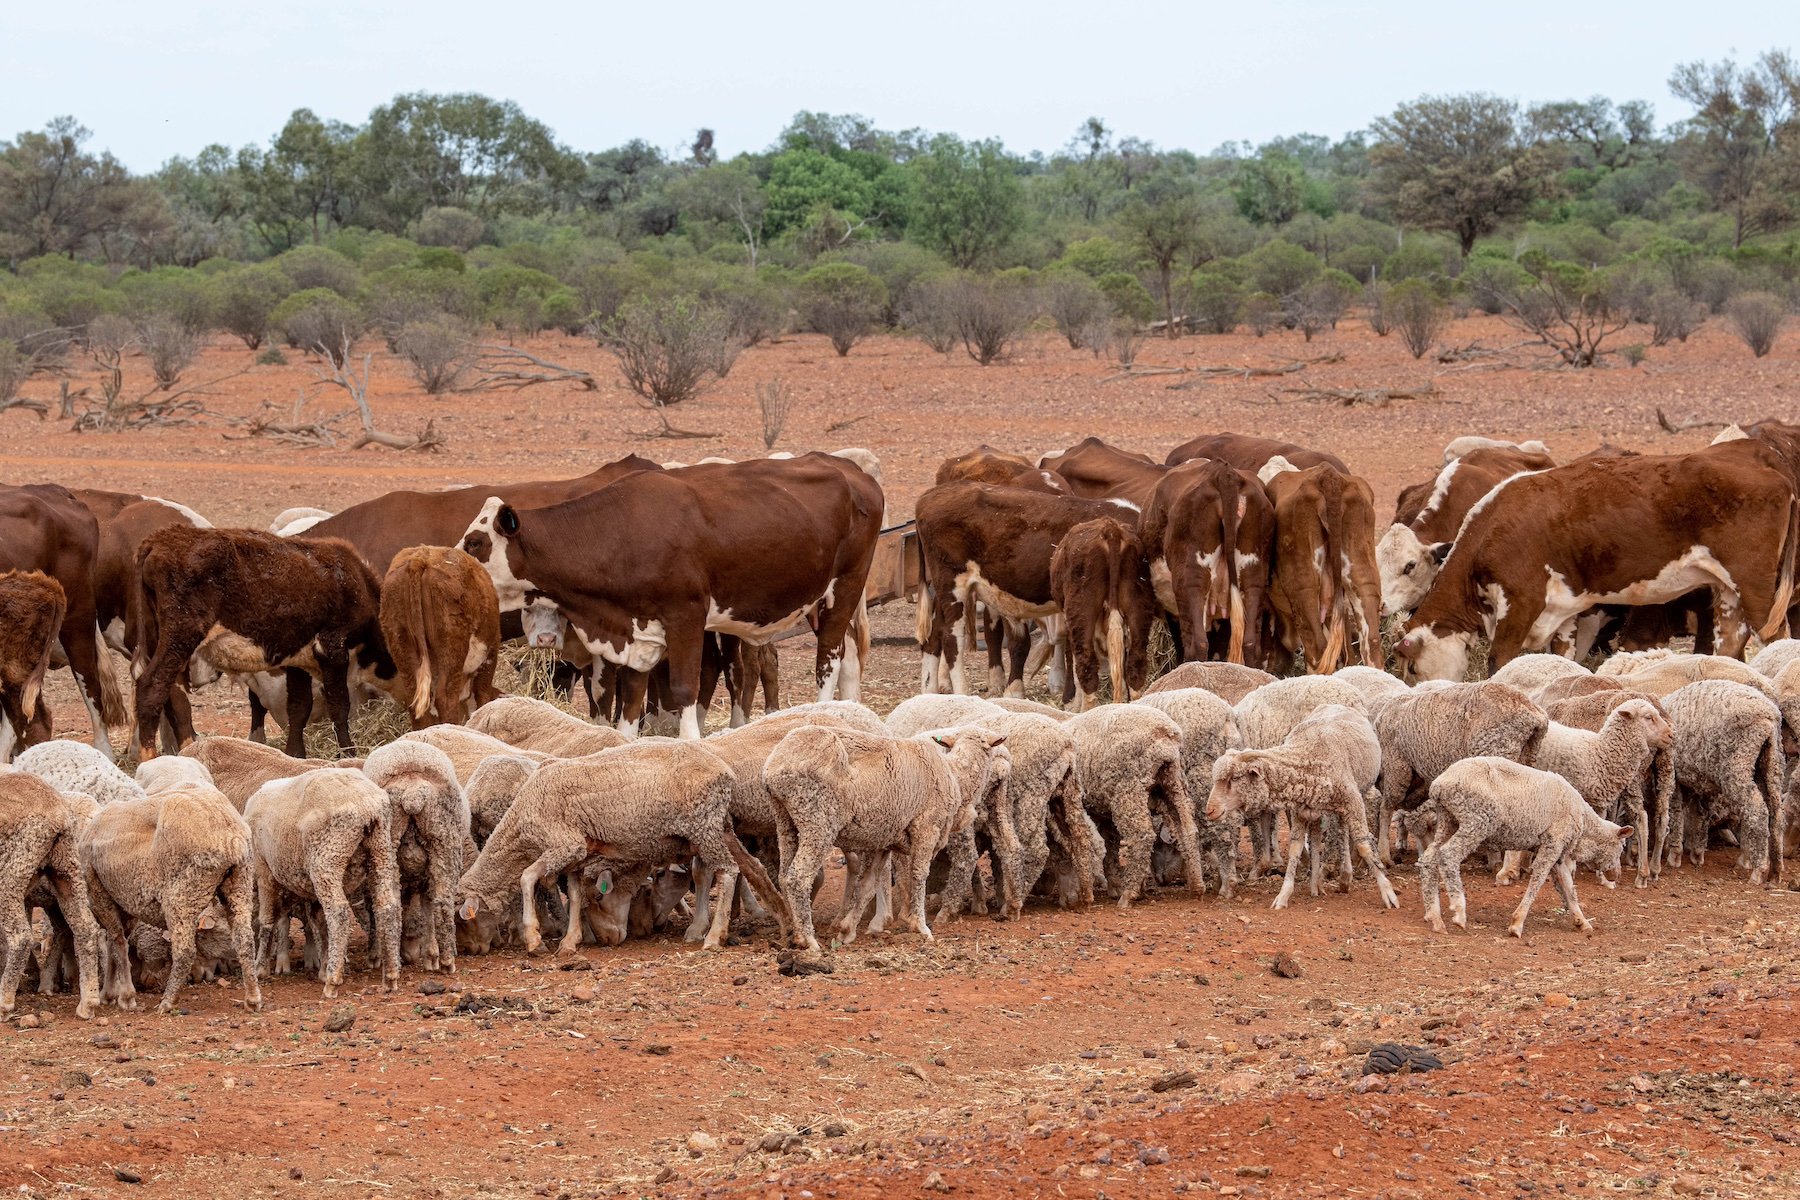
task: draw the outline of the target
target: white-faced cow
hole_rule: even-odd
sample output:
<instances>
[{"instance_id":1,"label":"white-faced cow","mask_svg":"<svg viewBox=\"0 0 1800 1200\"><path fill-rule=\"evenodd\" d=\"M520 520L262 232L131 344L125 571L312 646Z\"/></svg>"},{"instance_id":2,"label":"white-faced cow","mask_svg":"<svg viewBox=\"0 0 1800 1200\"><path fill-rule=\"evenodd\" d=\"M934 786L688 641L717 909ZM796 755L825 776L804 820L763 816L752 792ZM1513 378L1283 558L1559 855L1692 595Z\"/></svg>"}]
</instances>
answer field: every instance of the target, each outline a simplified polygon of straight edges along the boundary
<instances>
[{"instance_id":1,"label":"white-faced cow","mask_svg":"<svg viewBox=\"0 0 1800 1200\"><path fill-rule=\"evenodd\" d=\"M847 635L862 616L865 585L880 527L884 501L880 485L852 461L813 452L799 458L697 466L677 472L639 472L585 496L540 508L517 508L496 495L486 499L460 544L488 569L504 612L547 602L596 658L642 672L667 659L671 703L680 708L682 737L701 736L698 700L704 637L709 630L767 644L805 620L817 636L816 676L822 699L859 696L862 648ZM641 713L626 712L620 726L633 733ZM527 636L537 641L527 610Z\"/></svg>"}]
</instances>

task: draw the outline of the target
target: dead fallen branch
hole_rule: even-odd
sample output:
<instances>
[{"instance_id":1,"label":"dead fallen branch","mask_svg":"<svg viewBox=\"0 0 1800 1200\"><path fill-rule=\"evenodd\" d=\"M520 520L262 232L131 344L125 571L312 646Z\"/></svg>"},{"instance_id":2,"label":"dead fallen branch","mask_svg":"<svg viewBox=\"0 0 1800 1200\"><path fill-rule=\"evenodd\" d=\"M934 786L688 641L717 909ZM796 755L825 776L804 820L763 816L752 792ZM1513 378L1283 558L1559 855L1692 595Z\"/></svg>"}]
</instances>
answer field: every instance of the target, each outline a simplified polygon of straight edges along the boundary
<instances>
[{"instance_id":1,"label":"dead fallen branch","mask_svg":"<svg viewBox=\"0 0 1800 1200\"><path fill-rule=\"evenodd\" d=\"M318 420L305 420L304 409L308 398L303 387L299 392L290 414L285 414L274 404L266 402L260 411L241 422L245 433L234 435L229 433L221 435L227 440L243 440L260 437L306 448L322 448L336 446L340 436L335 426L355 410L347 409Z\"/></svg>"},{"instance_id":2,"label":"dead fallen branch","mask_svg":"<svg viewBox=\"0 0 1800 1200\"><path fill-rule=\"evenodd\" d=\"M1342 352L1331 352L1311 359L1295 360L1273 365L1217 366L1196 367L1185 369L1192 378L1168 385L1169 390L1184 390L1208 381L1229 379L1246 380L1257 378L1279 377L1301 373L1313 366L1337 364L1346 360Z\"/></svg>"},{"instance_id":3,"label":"dead fallen branch","mask_svg":"<svg viewBox=\"0 0 1800 1200\"><path fill-rule=\"evenodd\" d=\"M317 348L331 366L331 373L317 372L315 377L321 382L342 388L354 401L362 432L351 444L351 449L360 449L370 445L377 445L403 451L440 452L446 444L444 436L435 430L435 419L429 419L419 433L411 436L391 434L377 429L367 394L372 372L372 355L364 354L360 376L353 374L349 366L351 340L346 335L341 346L341 355L332 356L321 343Z\"/></svg>"},{"instance_id":4,"label":"dead fallen branch","mask_svg":"<svg viewBox=\"0 0 1800 1200\"><path fill-rule=\"evenodd\" d=\"M1346 407L1362 406L1373 407L1384 407L1396 401L1432 398L1439 394L1434 382L1417 387L1387 388L1341 388L1301 387L1280 389L1279 395L1274 389L1268 389L1268 394L1277 400L1282 396L1296 396L1303 400L1336 404Z\"/></svg>"},{"instance_id":5,"label":"dead fallen branch","mask_svg":"<svg viewBox=\"0 0 1800 1200\"><path fill-rule=\"evenodd\" d=\"M40 420L48 419L48 402L16 396L10 399L0 403L0 414L15 408L28 410L36 412Z\"/></svg>"},{"instance_id":6,"label":"dead fallen branch","mask_svg":"<svg viewBox=\"0 0 1800 1200\"><path fill-rule=\"evenodd\" d=\"M861 415L828 424L825 432L834 433L849 428L869 418L872 414L865 413Z\"/></svg>"},{"instance_id":7,"label":"dead fallen branch","mask_svg":"<svg viewBox=\"0 0 1800 1200\"><path fill-rule=\"evenodd\" d=\"M1658 425L1665 433L1674 434L1696 429L1717 429L1725 427L1729 422L1712 419L1696 419L1677 423L1672 421L1660 406L1655 411Z\"/></svg>"},{"instance_id":8,"label":"dead fallen branch","mask_svg":"<svg viewBox=\"0 0 1800 1200\"><path fill-rule=\"evenodd\" d=\"M629 437L645 439L703 440L721 438L722 434L715 432L683 430L666 424L659 429L643 431L627 430Z\"/></svg>"},{"instance_id":9,"label":"dead fallen branch","mask_svg":"<svg viewBox=\"0 0 1800 1200\"><path fill-rule=\"evenodd\" d=\"M480 374L475 383L458 390L471 391L487 389L520 389L542 383L573 382L588 390L597 390L597 384L590 372L549 361L516 347L482 343L477 347L476 366Z\"/></svg>"},{"instance_id":10,"label":"dead fallen branch","mask_svg":"<svg viewBox=\"0 0 1800 1200\"><path fill-rule=\"evenodd\" d=\"M71 428L76 432L117 432L143 428L187 425L211 413L196 398L208 394L213 386L247 373L248 367L210 380L167 392L155 389L129 401L120 399L116 371L111 386L103 385L103 404L87 409L76 417ZM65 392L65 404L70 397Z\"/></svg>"}]
</instances>

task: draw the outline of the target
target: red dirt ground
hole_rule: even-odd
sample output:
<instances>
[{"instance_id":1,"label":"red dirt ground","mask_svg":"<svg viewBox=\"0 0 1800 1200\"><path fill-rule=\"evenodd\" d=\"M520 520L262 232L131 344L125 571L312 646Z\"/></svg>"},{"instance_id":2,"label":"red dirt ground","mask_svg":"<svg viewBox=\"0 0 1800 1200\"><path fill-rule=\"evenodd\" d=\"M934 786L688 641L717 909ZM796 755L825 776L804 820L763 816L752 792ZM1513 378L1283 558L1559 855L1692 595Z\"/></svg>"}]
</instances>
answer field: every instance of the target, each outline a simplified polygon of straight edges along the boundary
<instances>
[{"instance_id":1,"label":"red dirt ground","mask_svg":"<svg viewBox=\"0 0 1800 1200\"><path fill-rule=\"evenodd\" d=\"M766 937L708 956L668 939L584 952L576 959L465 958L440 995L409 969L396 996L349 988L355 1027L330 1035L315 983L274 981L263 1014L245 1014L226 984L187 989L184 1015L121 1014L79 1023L69 997L20 997L41 1024L0 1034L0 1185L29 1195L542 1196L696 1194L838 1197L903 1195L1240 1196L1800 1195L1797 892L1750 887L1722 853L1645 891L1580 882L1597 936L1572 934L1544 895L1523 944L1502 936L1517 891L1471 882L1472 932L1438 938L1423 927L1412 871L1396 874L1404 908L1384 914L1366 885L1270 913L1271 881L1253 883L1231 904L1167 893L1128 912L1030 907L1023 922L947 924L935 943L873 937L836 952L833 976L779 978ZM1307 346L1295 334L1192 338L1146 346L1141 366L1262 365L1343 352L1300 376L1186 382L1171 373L1108 382L1113 368L1044 337L1009 364L986 368L897 339L871 339L840 360L814 336L748 350L718 389L674 414L678 426L720 432L712 441L649 442L627 431L651 427L592 344L545 337L532 350L595 371L597 392L561 386L428 399L390 356L376 354L374 402L384 428L409 432L433 415L450 447L435 457L230 440L227 421L307 390L313 415L343 410L306 363L253 368L210 389L201 424L116 435L75 434L17 411L0 417L0 477L141 491L187 502L219 523L262 524L292 504L337 508L389 489L576 474L632 449L660 459L760 453L754 384L779 375L799 397L780 447L867 445L883 458L893 519L903 519L942 458L980 441L1037 453L1091 434L1157 454L1198 433L1233 428L1332 448L1372 480L1382 504L1436 467L1443 442L1460 433L1544 438L1561 457L1607 442L1660 453L1705 444L1711 430L1664 435L1654 420L1797 418L1794 341L1758 362L1722 329L1650 353L1643 367L1574 372L1411 361L1398 343L1347 325ZM910 611L880 609L869 699L884 709L914 686ZM1369 1042L1433 1044L1447 1068L1355 1091ZM1436 395L1374 408L1313 402L1282 388L1414 387L1434 379ZM248 366L251 354L219 341L188 376L202 382ZM213 732L243 732L242 700L207 694L199 712ZM1461 321L1447 340L1506 348L1519 339L1495 320ZM51 692L61 734L88 734L64 674ZM783 656L787 688L802 695L809 654L802 638ZM1277 950L1292 952L1304 975L1284 980L1268 970ZM1195 1084L1155 1093L1151 1083L1190 1070Z\"/></svg>"}]
</instances>

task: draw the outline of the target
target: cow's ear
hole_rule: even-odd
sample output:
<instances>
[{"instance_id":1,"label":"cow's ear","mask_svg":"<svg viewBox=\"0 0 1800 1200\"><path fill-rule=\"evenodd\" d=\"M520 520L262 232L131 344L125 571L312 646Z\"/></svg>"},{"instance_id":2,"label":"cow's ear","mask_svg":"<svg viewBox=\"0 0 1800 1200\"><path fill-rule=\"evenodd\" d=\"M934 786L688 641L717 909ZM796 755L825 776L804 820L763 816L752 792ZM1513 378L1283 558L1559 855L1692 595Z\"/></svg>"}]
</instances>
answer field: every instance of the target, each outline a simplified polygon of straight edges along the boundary
<instances>
[{"instance_id":1,"label":"cow's ear","mask_svg":"<svg viewBox=\"0 0 1800 1200\"><path fill-rule=\"evenodd\" d=\"M501 533L507 536L513 536L517 534L519 526L517 512L509 505L503 505L495 516L495 528Z\"/></svg>"},{"instance_id":2,"label":"cow's ear","mask_svg":"<svg viewBox=\"0 0 1800 1200\"><path fill-rule=\"evenodd\" d=\"M1440 566L1444 563L1453 548L1453 542L1440 542L1432 545L1429 549L1429 553L1435 563Z\"/></svg>"}]
</instances>

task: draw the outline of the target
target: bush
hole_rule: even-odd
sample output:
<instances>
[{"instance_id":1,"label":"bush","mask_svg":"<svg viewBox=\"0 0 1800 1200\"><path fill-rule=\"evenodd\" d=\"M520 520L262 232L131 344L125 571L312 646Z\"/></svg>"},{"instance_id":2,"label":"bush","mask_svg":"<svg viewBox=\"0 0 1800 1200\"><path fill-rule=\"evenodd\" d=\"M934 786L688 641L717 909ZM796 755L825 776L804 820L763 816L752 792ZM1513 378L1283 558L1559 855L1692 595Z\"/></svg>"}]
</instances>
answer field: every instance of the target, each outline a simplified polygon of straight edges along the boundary
<instances>
[{"instance_id":1,"label":"bush","mask_svg":"<svg viewBox=\"0 0 1800 1200\"><path fill-rule=\"evenodd\" d=\"M1109 275L1128 273L1134 257L1125 246L1108 237L1094 237L1072 243L1066 248L1059 262L1084 273L1098 281Z\"/></svg>"},{"instance_id":2,"label":"bush","mask_svg":"<svg viewBox=\"0 0 1800 1200\"><path fill-rule=\"evenodd\" d=\"M1201 331L1217 334L1228 334L1235 330L1240 321L1245 299L1245 289L1226 275L1215 272L1199 272L1192 277L1187 288L1186 306L1189 317Z\"/></svg>"},{"instance_id":3,"label":"bush","mask_svg":"<svg viewBox=\"0 0 1800 1200\"><path fill-rule=\"evenodd\" d=\"M328 289L345 298L355 297L360 285L360 272L356 264L343 254L325 247L308 245L289 250L275 259L274 263L290 280L293 290Z\"/></svg>"},{"instance_id":4,"label":"bush","mask_svg":"<svg viewBox=\"0 0 1800 1200\"><path fill-rule=\"evenodd\" d=\"M335 292L324 288L314 288L292 293L271 313L271 324L281 330L288 344L310 353L323 353L337 366L344 366L349 348L363 331L363 322L356 309Z\"/></svg>"},{"instance_id":5,"label":"bush","mask_svg":"<svg viewBox=\"0 0 1800 1200\"><path fill-rule=\"evenodd\" d=\"M1327 328L1333 328L1348 310L1358 291L1353 280L1341 272L1331 271L1304 285L1284 300L1284 309L1289 320L1302 331L1306 341Z\"/></svg>"},{"instance_id":6,"label":"bush","mask_svg":"<svg viewBox=\"0 0 1800 1200\"><path fill-rule=\"evenodd\" d=\"M731 336L724 312L685 296L659 299L644 297L627 302L600 331L599 342L616 355L627 386L658 410L691 399L713 380L723 378L734 363L739 346Z\"/></svg>"},{"instance_id":7,"label":"bush","mask_svg":"<svg viewBox=\"0 0 1800 1200\"><path fill-rule=\"evenodd\" d=\"M438 207L426 209L416 223L412 232L413 240L425 247L449 247L461 251L467 251L481 241L485 233L485 226L481 219L465 209Z\"/></svg>"},{"instance_id":8,"label":"bush","mask_svg":"<svg viewBox=\"0 0 1800 1200\"><path fill-rule=\"evenodd\" d=\"M910 288L901 309L902 325L938 353L947 355L955 346L959 338L954 295L958 282L954 276L936 276L920 280Z\"/></svg>"},{"instance_id":9,"label":"bush","mask_svg":"<svg viewBox=\"0 0 1800 1200\"><path fill-rule=\"evenodd\" d=\"M90 280L71 276L48 276L32 280L26 294L55 326L73 330L81 330L100 317L119 312L121 297Z\"/></svg>"},{"instance_id":10,"label":"bush","mask_svg":"<svg viewBox=\"0 0 1800 1200\"><path fill-rule=\"evenodd\" d=\"M1280 300L1270 293L1258 291L1246 297L1242 312L1242 320L1248 325L1259 339L1282 320L1282 306Z\"/></svg>"},{"instance_id":11,"label":"bush","mask_svg":"<svg viewBox=\"0 0 1800 1200\"><path fill-rule=\"evenodd\" d=\"M483 315L484 307L472 279L456 270L416 266L390 268L371 277L363 302L363 312L371 324L380 331L391 349L395 348L400 330L408 323L445 313L471 324Z\"/></svg>"},{"instance_id":12,"label":"bush","mask_svg":"<svg viewBox=\"0 0 1800 1200\"><path fill-rule=\"evenodd\" d=\"M428 394L435 395L454 390L471 364L473 332L467 325L450 317L440 315L408 323L397 335L395 350L410 363L415 378Z\"/></svg>"},{"instance_id":13,"label":"bush","mask_svg":"<svg viewBox=\"0 0 1800 1200\"><path fill-rule=\"evenodd\" d=\"M1078 350L1093 345L1097 329L1102 331L1111 314L1111 305L1106 295L1088 275L1076 271L1059 270L1051 273L1044 289L1045 309L1072 349Z\"/></svg>"},{"instance_id":14,"label":"bush","mask_svg":"<svg viewBox=\"0 0 1800 1200\"><path fill-rule=\"evenodd\" d=\"M789 300L787 287L768 278L759 276L746 278L740 282L723 286L715 293L714 300L725 313L733 336L743 345L748 347L777 336L786 329L789 317Z\"/></svg>"},{"instance_id":15,"label":"bush","mask_svg":"<svg viewBox=\"0 0 1800 1200\"><path fill-rule=\"evenodd\" d=\"M1735 296L1726 304L1725 311L1729 324L1757 358L1765 357L1771 350L1786 313L1786 304L1780 297L1769 292L1749 292Z\"/></svg>"},{"instance_id":16,"label":"bush","mask_svg":"<svg viewBox=\"0 0 1800 1200\"><path fill-rule=\"evenodd\" d=\"M1531 281L1530 275L1509 258L1477 255L1471 257L1459 280L1465 292L1479 309L1491 315L1499 315L1505 307L1501 297L1505 293L1529 286Z\"/></svg>"},{"instance_id":17,"label":"bush","mask_svg":"<svg viewBox=\"0 0 1800 1200\"><path fill-rule=\"evenodd\" d=\"M1099 288L1106 296L1115 314L1141 324L1153 319L1157 311L1156 303L1143 283L1136 275L1121 270L1104 274L1096 281Z\"/></svg>"},{"instance_id":18,"label":"bush","mask_svg":"<svg viewBox=\"0 0 1800 1200\"><path fill-rule=\"evenodd\" d=\"M1244 257L1250 287L1284 299L1297 294L1320 274L1323 267L1317 256L1297 245L1277 239L1265 244Z\"/></svg>"},{"instance_id":19,"label":"bush","mask_svg":"<svg viewBox=\"0 0 1800 1200\"><path fill-rule=\"evenodd\" d=\"M429 246L419 250L413 258L414 265L425 270L440 270L463 274L467 269L467 263L463 254L454 248L442 246Z\"/></svg>"},{"instance_id":20,"label":"bush","mask_svg":"<svg viewBox=\"0 0 1800 1200\"><path fill-rule=\"evenodd\" d=\"M1387 337L1394 327L1388 305L1393 286L1380 280L1371 282L1362 289L1362 301L1365 318L1371 330L1379 337Z\"/></svg>"},{"instance_id":21,"label":"bush","mask_svg":"<svg viewBox=\"0 0 1800 1200\"><path fill-rule=\"evenodd\" d=\"M1402 340L1413 357L1418 360L1432 347L1449 323L1450 317L1448 306L1429 285L1420 279L1412 279L1393 286L1386 299L1386 307L1393 326L1400 332Z\"/></svg>"},{"instance_id":22,"label":"bush","mask_svg":"<svg viewBox=\"0 0 1800 1200\"><path fill-rule=\"evenodd\" d=\"M288 362L287 357L279 347L269 346L258 353L254 361L257 366L285 366Z\"/></svg>"},{"instance_id":23,"label":"bush","mask_svg":"<svg viewBox=\"0 0 1800 1200\"><path fill-rule=\"evenodd\" d=\"M196 356L202 343L202 336L173 315L157 313L136 322L136 339L149 363L158 388L165 391L171 389Z\"/></svg>"},{"instance_id":24,"label":"bush","mask_svg":"<svg viewBox=\"0 0 1800 1200\"><path fill-rule=\"evenodd\" d=\"M1037 307L1031 289L1016 282L998 278L981 279L965 275L951 291L957 333L967 353L981 366L989 365L1006 357L1017 339L1037 315Z\"/></svg>"},{"instance_id":25,"label":"bush","mask_svg":"<svg viewBox=\"0 0 1800 1200\"><path fill-rule=\"evenodd\" d=\"M1648 322L1652 328L1652 346L1663 346L1673 339L1685 343L1705 320L1705 307L1674 288L1665 288L1655 293L1648 303Z\"/></svg>"},{"instance_id":26,"label":"bush","mask_svg":"<svg viewBox=\"0 0 1800 1200\"><path fill-rule=\"evenodd\" d=\"M865 268L848 262L832 262L815 267L802 276L798 285L800 305L810 328L827 336L840 357L846 356L884 309L887 298L886 287Z\"/></svg>"},{"instance_id":27,"label":"bush","mask_svg":"<svg viewBox=\"0 0 1800 1200\"><path fill-rule=\"evenodd\" d=\"M554 328L571 335L579 334L591 320L591 315L584 310L579 296L572 289L562 288L545 296L540 311L545 327Z\"/></svg>"},{"instance_id":28,"label":"bush","mask_svg":"<svg viewBox=\"0 0 1800 1200\"><path fill-rule=\"evenodd\" d=\"M241 268L219 276L212 283L214 312L219 327L242 340L248 349L257 350L269 331L272 315L289 290L287 277L273 267L258 265Z\"/></svg>"},{"instance_id":29,"label":"bush","mask_svg":"<svg viewBox=\"0 0 1800 1200\"><path fill-rule=\"evenodd\" d=\"M216 294L204 275L183 268L163 267L150 272L129 272L121 277L118 287L127 312L134 320L142 321L154 317L169 318L191 333L204 333L215 326Z\"/></svg>"}]
</instances>

